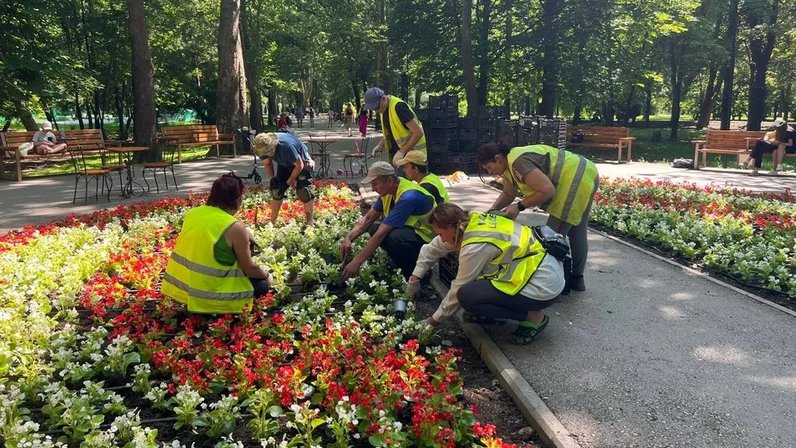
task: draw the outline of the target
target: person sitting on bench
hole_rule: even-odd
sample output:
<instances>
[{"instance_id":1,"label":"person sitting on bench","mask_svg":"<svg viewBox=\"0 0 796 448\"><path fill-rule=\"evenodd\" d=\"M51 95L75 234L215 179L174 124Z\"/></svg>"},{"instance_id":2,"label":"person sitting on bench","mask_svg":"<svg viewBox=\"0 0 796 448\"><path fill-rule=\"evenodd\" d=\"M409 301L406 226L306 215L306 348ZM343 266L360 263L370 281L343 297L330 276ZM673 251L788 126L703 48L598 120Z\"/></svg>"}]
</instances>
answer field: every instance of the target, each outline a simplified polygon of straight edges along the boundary
<instances>
[{"instance_id":1,"label":"person sitting on bench","mask_svg":"<svg viewBox=\"0 0 796 448\"><path fill-rule=\"evenodd\" d=\"M52 131L52 124L49 120L42 122L42 130L35 133L33 137L33 145L37 154L42 155L64 152L67 146L65 143L58 143L55 136Z\"/></svg>"}]
</instances>

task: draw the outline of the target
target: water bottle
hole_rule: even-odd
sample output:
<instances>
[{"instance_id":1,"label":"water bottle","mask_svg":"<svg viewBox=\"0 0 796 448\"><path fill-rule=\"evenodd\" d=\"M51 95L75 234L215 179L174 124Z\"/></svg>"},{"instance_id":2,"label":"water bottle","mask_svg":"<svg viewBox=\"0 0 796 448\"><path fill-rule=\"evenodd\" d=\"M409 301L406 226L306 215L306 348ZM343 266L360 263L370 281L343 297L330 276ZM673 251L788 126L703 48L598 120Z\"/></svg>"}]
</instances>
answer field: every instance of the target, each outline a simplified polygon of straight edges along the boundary
<instances>
[{"instance_id":1,"label":"water bottle","mask_svg":"<svg viewBox=\"0 0 796 448\"><path fill-rule=\"evenodd\" d=\"M394 305L394 314L396 318L400 319L404 319L406 315L407 308L407 304L405 300L399 298L395 300Z\"/></svg>"}]
</instances>

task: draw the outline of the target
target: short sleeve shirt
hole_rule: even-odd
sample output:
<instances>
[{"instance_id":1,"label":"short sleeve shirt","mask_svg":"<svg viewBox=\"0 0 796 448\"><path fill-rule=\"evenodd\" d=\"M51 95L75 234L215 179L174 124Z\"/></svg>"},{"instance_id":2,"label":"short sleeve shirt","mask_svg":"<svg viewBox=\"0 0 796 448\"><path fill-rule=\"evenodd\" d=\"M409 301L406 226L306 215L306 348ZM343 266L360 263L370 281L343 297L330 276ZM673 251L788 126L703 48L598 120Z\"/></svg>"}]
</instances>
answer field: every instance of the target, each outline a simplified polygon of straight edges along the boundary
<instances>
[{"instance_id":1,"label":"short sleeve shirt","mask_svg":"<svg viewBox=\"0 0 796 448\"><path fill-rule=\"evenodd\" d=\"M33 137L33 142L38 143L48 141L52 143L56 143L56 137L52 132L48 131L37 131Z\"/></svg>"},{"instance_id":2,"label":"short sleeve shirt","mask_svg":"<svg viewBox=\"0 0 796 448\"><path fill-rule=\"evenodd\" d=\"M410 109L407 103L402 101L396 104L395 110L401 123L405 125L414 119L415 115ZM381 124L384 129L384 135L388 135L390 140L390 147L397 151L398 147L391 129L389 116L390 110L388 108L384 115L384 123Z\"/></svg>"},{"instance_id":3,"label":"short sleeve shirt","mask_svg":"<svg viewBox=\"0 0 796 448\"><path fill-rule=\"evenodd\" d=\"M274 163L279 167L291 170L298 158L301 157L304 162L309 161L309 157L306 145L296 137L289 133L277 132L278 140L279 140L273 158Z\"/></svg>"},{"instance_id":4,"label":"short sleeve shirt","mask_svg":"<svg viewBox=\"0 0 796 448\"><path fill-rule=\"evenodd\" d=\"M528 173L535 169L540 169L546 176L550 171L550 159L548 154L524 153L516 159L512 166L518 183L522 181Z\"/></svg>"},{"instance_id":5,"label":"short sleeve shirt","mask_svg":"<svg viewBox=\"0 0 796 448\"><path fill-rule=\"evenodd\" d=\"M401 228L405 226L406 222L410 216L414 216L423 215L430 212L433 207L433 200L419 190L407 190L401 197L392 207L388 216L384 219L383 223L395 228ZM379 197L374 204L372 208L382 214L384 209L381 196Z\"/></svg>"}]
</instances>

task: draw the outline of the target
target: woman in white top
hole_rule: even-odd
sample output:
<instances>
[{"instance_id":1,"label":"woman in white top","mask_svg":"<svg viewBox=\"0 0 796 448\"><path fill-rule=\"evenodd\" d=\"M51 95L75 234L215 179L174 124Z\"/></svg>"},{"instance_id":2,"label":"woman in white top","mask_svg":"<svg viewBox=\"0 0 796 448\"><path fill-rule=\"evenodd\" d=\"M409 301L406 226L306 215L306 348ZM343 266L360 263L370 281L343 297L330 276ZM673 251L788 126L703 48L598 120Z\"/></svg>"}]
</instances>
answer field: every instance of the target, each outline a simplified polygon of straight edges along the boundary
<instances>
[{"instance_id":1,"label":"woman in white top","mask_svg":"<svg viewBox=\"0 0 796 448\"><path fill-rule=\"evenodd\" d=\"M565 281L562 263L543 249L532 236L528 239L529 229L504 217L485 214L470 215L459 207L449 202L436 207L428 218L437 235L431 242L422 247L413 273L409 280L409 294L414 297L419 289L420 280L438 260L452 252L458 252L458 272L441 304L427 322L432 326L464 307L466 320L483 323L496 319L511 319L519 322L513 343L528 344L547 324L549 319L541 310L551 305L559 296L564 287ZM507 247L502 249L478 236L495 235L522 242L518 247ZM478 230L488 228L476 223L480 219L494 221L501 229L509 229L503 234ZM531 268L526 265L517 266L531 257L537 257ZM509 273L519 268L527 273L521 278ZM517 291L513 294L505 292L513 288ZM507 276L511 278L511 283L504 280ZM521 257L516 254L526 251Z\"/></svg>"},{"instance_id":2,"label":"woman in white top","mask_svg":"<svg viewBox=\"0 0 796 448\"><path fill-rule=\"evenodd\" d=\"M42 130L35 133L33 137L33 142L35 150L37 154L43 155L61 152L65 150L67 145L64 143L58 143L55 136L52 131L52 124L48 121L44 121L42 124Z\"/></svg>"}]
</instances>

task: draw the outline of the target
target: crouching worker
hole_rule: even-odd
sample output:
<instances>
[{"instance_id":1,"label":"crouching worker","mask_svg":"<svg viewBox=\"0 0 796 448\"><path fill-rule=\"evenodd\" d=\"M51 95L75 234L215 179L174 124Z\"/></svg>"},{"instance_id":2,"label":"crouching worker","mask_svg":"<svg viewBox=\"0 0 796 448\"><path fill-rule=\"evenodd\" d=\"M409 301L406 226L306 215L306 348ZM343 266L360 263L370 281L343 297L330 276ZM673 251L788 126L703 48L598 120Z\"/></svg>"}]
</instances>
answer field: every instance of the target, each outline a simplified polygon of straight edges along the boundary
<instances>
[{"instance_id":1,"label":"crouching worker","mask_svg":"<svg viewBox=\"0 0 796 448\"><path fill-rule=\"evenodd\" d=\"M286 192L288 188L293 188L300 201L304 204L305 214L308 226L313 226L313 212L314 196L312 183L313 179L311 171L314 167L314 162L310 156L305 144L292 134L280 132L281 133L262 133L255 136L254 143L254 150L258 157L262 158L265 171L270 177L270 188L273 199L270 203L271 215L271 223L275 224Z\"/></svg>"},{"instance_id":2,"label":"crouching worker","mask_svg":"<svg viewBox=\"0 0 796 448\"><path fill-rule=\"evenodd\" d=\"M252 258L252 249L256 247L249 232L242 222L236 220L234 216L240 207L244 188L242 180L232 175L225 175L215 180L205 205L192 209L186 213L180 233L164 274L161 289L164 295L184 304L190 312L219 314L240 313L245 306L251 306L254 297L265 294L273 280L271 275L258 266Z\"/></svg>"},{"instance_id":3,"label":"crouching worker","mask_svg":"<svg viewBox=\"0 0 796 448\"><path fill-rule=\"evenodd\" d=\"M344 263L352 250L352 242L364 233L383 215L384 219L363 249L345 267L342 274L344 280L355 276L364 262L381 246L406 278L413 272L418 254L425 243L431 241L432 230L427 218L435 205L433 197L421 187L406 179L398 177L393 166L385 161L378 161L371 165L362 183L370 183L373 190L380 195L371 208L354 226L341 244L341 258Z\"/></svg>"},{"instance_id":4,"label":"crouching worker","mask_svg":"<svg viewBox=\"0 0 796 448\"><path fill-rule=\"evenodd\" d=\"M439 259L452 252L458 252L459 262L457 277L452 281L450 289L435 312L426 322L435 326L443 319L457 312L460 306L465 310L465 320L478 323L487 323L496 319L518 320L519 325L514 334L514 344L528 344L547 325L549 318L541 310L555 302L565 285L564 269L561 262L546 251L532 229L504 217L486 213L467 213L455 204L445 203L435 208L428 218L437 236L421 250L415 269L409 280L409 294L414 296L419 289L419 281Z\"/></svg>"}]
</instances>

